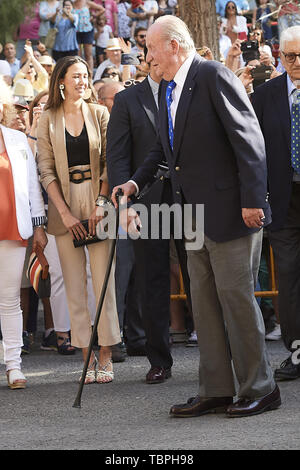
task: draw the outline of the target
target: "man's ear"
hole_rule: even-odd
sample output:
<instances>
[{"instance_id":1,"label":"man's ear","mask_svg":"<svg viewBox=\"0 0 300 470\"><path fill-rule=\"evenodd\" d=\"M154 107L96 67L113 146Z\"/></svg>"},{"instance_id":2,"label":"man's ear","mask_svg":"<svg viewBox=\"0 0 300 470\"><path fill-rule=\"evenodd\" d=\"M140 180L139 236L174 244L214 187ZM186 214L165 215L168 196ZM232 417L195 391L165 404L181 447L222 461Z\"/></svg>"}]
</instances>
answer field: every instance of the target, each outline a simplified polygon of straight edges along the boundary
<instances>
[{"instance_id":1,"label":"man's ear","mask_svg":"<svg viewBox=\"0 0 300 470\"><path fill-rule=\"evenodd\" d=\"M171 43L172 50L174 55L177 55L179 51L179 49L180 47L178 42L174 39L172 39L170 45Z\"/></svg>"}]
</instances>

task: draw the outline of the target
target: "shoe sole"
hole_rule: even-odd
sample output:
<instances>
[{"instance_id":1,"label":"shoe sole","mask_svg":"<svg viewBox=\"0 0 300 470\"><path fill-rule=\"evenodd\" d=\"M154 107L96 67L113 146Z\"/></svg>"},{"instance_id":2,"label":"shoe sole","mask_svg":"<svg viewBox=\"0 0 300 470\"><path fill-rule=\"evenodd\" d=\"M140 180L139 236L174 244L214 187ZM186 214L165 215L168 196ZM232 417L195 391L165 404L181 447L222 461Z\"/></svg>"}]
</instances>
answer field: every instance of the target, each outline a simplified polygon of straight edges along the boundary
<instances>
[{"instance_id":1,"label":"shoe sole","mask_svg":"<svg viewBox=\"0 0 300 470\"><path fill-rule=\"evenodd\" d=\"M206 414L215 414L224 413L226 412L229 405L225 405L227 406L218 407L195 414L176 414L170 413L170 416L176 418L189 418L202 416Z\"/></svg>"},{"instance_id":2,"label":"shoe sole","mask_svg":"<svg viewBox=\"0 0 300 470\"><path fill-rule=\"evenodd\" d=\"M41 344L40 348L41 350L48 351L56 351L56 352L58 351L57 347L53 347L55 346L51 347L43 346Z\"/></svg>"},{"instance_id":3,"label":"shoe sole","mask_svg":"<svg viewBox=\"0 0 300 470\"><path fill-rule=\"evenodd\" d=\"M26 388L26 383L22 384L8 384L8 386L11 390L24 389Z\"/></svg>"},{"instance_id":4,"label":"shoe sole","mask_svg":"<svg viewBox=\"0 0 300 470\"><path fill-rule=\"evenodd\" d=\"M283 377L285 376L279 377L275 377L274 375L274 378L276 382L279 381L292 381L300 378L300 376L294 377Z\"/></svg>"},{"instance_id":5,"label":"shoe sole","mask_svg":"<svg viewBox=\"0 0 300 470\"><path fill-rule=\"evenodd\" d=\"M231 418L248 417L257 415L268 411L272 411L280 407L281 403L281 399L279 399L274 402L275 403L270 404L258 411L254 412L237 414L233 414L227 413L227 417Z\"/></svg>"},{"instance_id":6,"label":"shoe sole","mask_svg":"<svg viewBox=\"0 0 300 470\"><path fill-rule=\"evenodd\" d=\"M162 383L166 380L170 378L171 378L172 375L170 374L171 375L166 375L164 379L159 380L155 380L151 381L146 380L146 384L158 384Z\"/></svg>"}]
</instances>

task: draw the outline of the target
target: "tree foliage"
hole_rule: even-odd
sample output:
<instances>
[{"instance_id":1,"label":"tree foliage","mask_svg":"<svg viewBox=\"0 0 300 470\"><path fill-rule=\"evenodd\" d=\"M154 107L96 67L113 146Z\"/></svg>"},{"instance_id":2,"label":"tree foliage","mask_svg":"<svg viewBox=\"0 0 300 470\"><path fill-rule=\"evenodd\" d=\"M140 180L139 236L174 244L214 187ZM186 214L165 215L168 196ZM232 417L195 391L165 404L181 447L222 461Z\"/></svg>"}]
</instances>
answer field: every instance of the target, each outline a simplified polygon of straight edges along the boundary
<instances>
[{"instance_id":1,"label":"tree foliage","mask_svg":"<svg viewBox=\"0 0 300 470\"><path fill-rule=\"evenodd\" d=\"M215 2L214 0L178 0L179 8L179 15L188 26L192 34L196 47L201 47L206 46L210 48L214 54L215 58L219 57L218 35L217 28L217 24Z\"/></svg>"},{"instance_id":2,"label":"tree foliage","mask_svg":"<svg viewBox=\"0 0 300 470\"><path fill-rule=\"evenodd\" d=\"M26 15L27 14L33 11L34 6L37 2L34 0L0 0L0 41L3 45L7 41L12 39L18 27L23 21Z\"/></svg>"}]
</instances>

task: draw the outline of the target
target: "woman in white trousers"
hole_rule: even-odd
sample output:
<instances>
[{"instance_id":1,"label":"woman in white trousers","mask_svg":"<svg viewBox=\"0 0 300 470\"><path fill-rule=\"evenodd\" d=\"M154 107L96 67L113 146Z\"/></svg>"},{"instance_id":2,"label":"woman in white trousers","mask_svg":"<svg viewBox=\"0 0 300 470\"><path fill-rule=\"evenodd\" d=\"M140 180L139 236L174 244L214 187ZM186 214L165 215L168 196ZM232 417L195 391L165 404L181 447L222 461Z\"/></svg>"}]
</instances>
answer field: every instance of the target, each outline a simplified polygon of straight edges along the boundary
<instances>
[{"instance_id":1,"label":"woman in white trousers","mask_svg":"<svg viewBox=\"0 0 300 470\"><path fill-rule=\"evenodd\" d=\"M34 234L33 249L39 244L43 250L47 243L47 239L43 226L46 222L43 201L40 189L35 161L24 133L7 128L14 115L14 108L11 93L4 81L0 76L0 315L4 355L8 384L11 389L26 388L26 379L21 370L21 348L23 343L22 338L22 312L20 306L20 288L26 248L26 240Z\"/></svg>"}]
</instances>

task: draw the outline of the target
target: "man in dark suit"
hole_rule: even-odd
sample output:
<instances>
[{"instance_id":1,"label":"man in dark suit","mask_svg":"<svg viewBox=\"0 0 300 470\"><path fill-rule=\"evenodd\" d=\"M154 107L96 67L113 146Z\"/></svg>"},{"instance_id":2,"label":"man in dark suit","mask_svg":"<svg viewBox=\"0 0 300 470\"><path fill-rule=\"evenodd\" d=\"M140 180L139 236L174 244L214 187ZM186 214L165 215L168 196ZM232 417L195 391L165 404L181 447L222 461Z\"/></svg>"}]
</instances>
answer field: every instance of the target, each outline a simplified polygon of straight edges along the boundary
<instances>
[{"instance_id":1,"label":"man in dark suit","mask_svg":"<svg viewBox=\"0 0 300 470\"><path fill-rule=\"evenodd\" d=\"M281 61L287 72L257 88L253 96L253 104L265 139L268 170L268 177L272 222L267 228L269 237L273 250L278 274L279 292L279 312L281 332L286 348L290 351L290 355L275 372L275 380L287 380L300 378L300 367L296 351L300 344L300 175L300 166L297 167L300 156L298 150L298 135L300 131L299 113L300 63L300 25L286 29L282 34L280 43Z\"/></svg>"},{"instance_id":2,"label":"man in dark suit","mask_svg":"<svg viewBox=\"0 0 300 470\"><path fill-rule=\"evenodd\" d=\"M195 52L194 43L186 26L179 18L166 16L157 20L147 31L148 60L167 82L162 86L159 116L159 135L156 145L142 165L126 184L121 185L125 195L131 195L142 189L155 170L157 163L166 157L170 169L174 200L182 206L186 203L191 204L195 210L199 204L204 204L204 243L201 249L187 249L193 311L200 350L199 393L184 404L174 405L169 413L176 417L189 417L226 409L227 415L231 417L249 416L277 408L281 402L279 389L274 381L266 350L264 324L254 293L261 252L262 225L270 222L270 212L267 199L267 181L264 142L257 119L241 83L233 73L221 64L200 58ZM238 400L233 404L235 390L232 361L239 385Z\"/></svg>"},{"instance_id":3,"label":"man in dark suit","mask_svg":"<svg viewBox=\"0 0 300 470\"><path fill-rule=\"evenodd\" d=\"M121 182L126 182L135 171L141 166L157 137L158 105L158 94L161 75L150 69L150 73L144 81L116 95L109 122L107 134L107 165L109 185L112 188ZM135 267L140 290L142 318L146 336L146 351L151 367L146 376L146 382L150 384L160 383L171 376L171 369L173 362L170 351L169 338L170 304L170 265L169 240L146 240L138 239L133 242L134 251L136 260ZM148 208L153 204L172 203L172 193L169 180L164 178L156 182L150 191L141 200Z\"/></svg>"}]
</instances>

